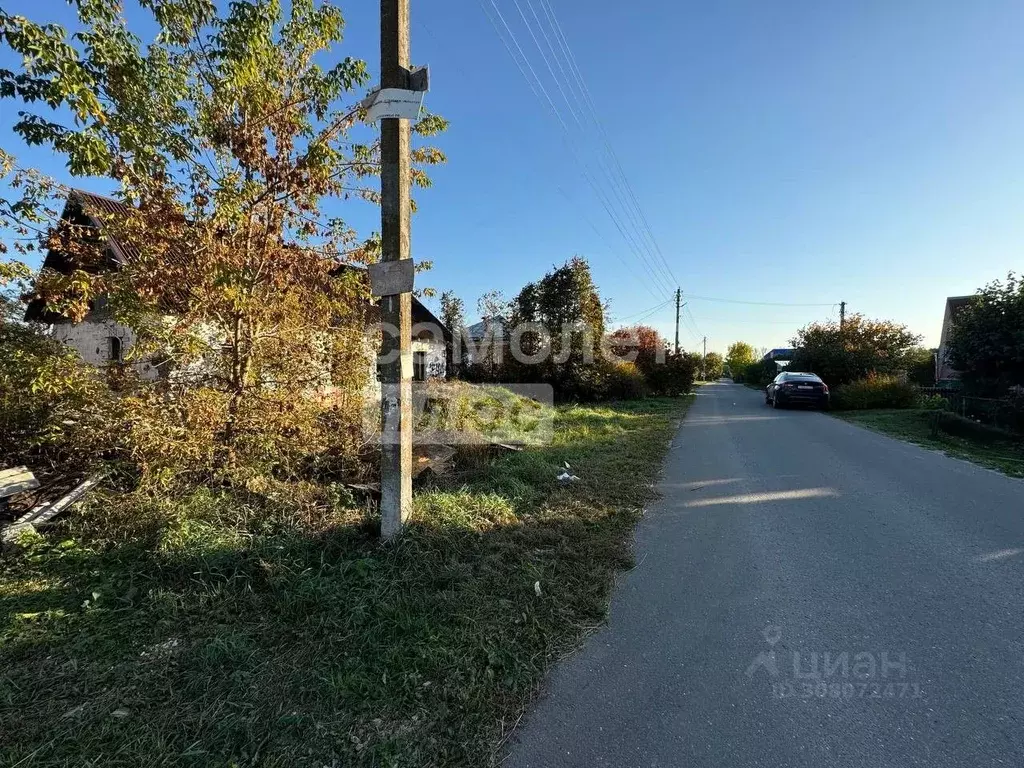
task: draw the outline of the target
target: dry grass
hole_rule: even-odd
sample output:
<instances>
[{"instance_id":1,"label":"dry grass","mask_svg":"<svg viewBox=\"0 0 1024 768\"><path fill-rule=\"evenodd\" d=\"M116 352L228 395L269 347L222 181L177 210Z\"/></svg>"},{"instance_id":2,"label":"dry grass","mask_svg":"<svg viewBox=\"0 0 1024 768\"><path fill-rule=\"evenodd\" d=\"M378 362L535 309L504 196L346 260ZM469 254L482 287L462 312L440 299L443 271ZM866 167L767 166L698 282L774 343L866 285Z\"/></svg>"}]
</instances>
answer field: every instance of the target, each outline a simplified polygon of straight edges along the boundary
<instances>
[{"instance_id":1,"label":"dry grass","mask_svg":"<svg viewBox=\"0 0 1024 768\"><path fill-rule=\"evenodd\" d=\"M266 488L248 497L201 489L170 509L132 499L138 527L133 536L89 541L76 534L126 500L106 499L56 537L36 540L21 554L0 565L0 765L47 766L471 766L487 765L536 690L552 660L572 649L605 616L613 575L632 561L627 545L674 425L689 404L688 398L558 410L554 444L496 458L451 486L438 485L417 494L415 522L395 545L378 544L371 523L331 489L305 489L302 503L319 506L331 525L312 525L282 498L268 505ZM554 479L563 460L582 478L564 487Z\"/></svg>"}]
</instances>

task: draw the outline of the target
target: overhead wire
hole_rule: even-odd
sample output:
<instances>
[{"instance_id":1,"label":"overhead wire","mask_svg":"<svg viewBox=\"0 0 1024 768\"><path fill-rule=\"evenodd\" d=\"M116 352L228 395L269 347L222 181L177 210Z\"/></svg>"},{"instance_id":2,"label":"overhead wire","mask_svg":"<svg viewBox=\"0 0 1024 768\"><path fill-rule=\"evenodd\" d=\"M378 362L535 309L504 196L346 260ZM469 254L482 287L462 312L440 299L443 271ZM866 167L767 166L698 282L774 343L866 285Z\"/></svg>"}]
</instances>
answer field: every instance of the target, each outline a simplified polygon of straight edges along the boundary
<instances>
[{"instance_id":1,"label":"overhead wire","mask_svg":"<svg viewBox=\"0 0 1024 768\"><path fill-rule=\"evenodd\" d=\"M662 251L596 110L594 99L550 0L511 0L564 105L564 114L498 4L498 0L478 0L482 10L535 97L552 113L581 172L610 220L651 281L640 280L656 300L660 294L670 297L658 305L635 315L646 316L670 303L676 279L669 262ZM597 167L604 176L598 179L581 155L569 126L570 121L584 131L584 123L592 122L604 151L595 153ZM834 312L835 302L811 303L745 300L687 294L687 299L742 305L777 307L832 307ZM681 320L688 333L699 341L703 336L695 316L685 307ZM629 269L627 261L605 240L613 254ZM598 227L584 215L589 226L604 240ZM570 196L559 186L562 195Z\"/></svg>"},{"instance_id":2,"label":"overhead wire","mask_svg":"<svg viewBox=\"0 0 1024 768\"><path fill-rule=\"evenodd\" d=\"M566 59L569 68L573 73L582 95L608 155L611 159L642 226L638 228L646 235L659 259L664 270L672 284L679 284L655 237L648 221L625 174L620 161L611 144L604 126L597 113L593 98L580 69L574 53L569 45L557 16L548 0L538 0ZM532 8L531 0L525 0L528 5Z\"/></svg>"},{"instance_id":3,"label":"overhead wire","mask_svg":"<svg viewBox=\"0 0 1024 768\"><path fill-rule=\"evenodd\" d=\"M659 304L629 315L619 316L615 316L613 319L614 322L620 322L623 320L633 318L639 315L648 315L648 313L658 310L672 303L672 299L667 299Z\"/></svg>"},{"instance_id":4,"label":"overhead wire","mask_svg":"<svg viewBox=\"0 0 1024 768\"><path fill-rule=\"evenodd\" d=\"M585 179L591 187L609 218L659 290L668 295L672 290L672 283L644 240L643 231L637 227L628 205L624 204L621 191L615 186L613 177L608 177L613 181L609 192L596 181L578 151L565 119L516 35L495 1L490 0L493 16L483 0L478 0L486 16L536 98L552 112ZM564 101L572 120L582 127L583 122L555 72L555 66L565 75L566 69L557 56L555 48L543 27L538 24L537 29L547 43L552 56L547 56L534 28L517 0L513 0L517 10ZM578 108L585 103L573 90L567 77L565 83ZM529 0L525 0L536 21L541 20ZM615 202L627 215L616 210ZM609 171L602 166L607 177Z\"/></svg>"}]
</instances>

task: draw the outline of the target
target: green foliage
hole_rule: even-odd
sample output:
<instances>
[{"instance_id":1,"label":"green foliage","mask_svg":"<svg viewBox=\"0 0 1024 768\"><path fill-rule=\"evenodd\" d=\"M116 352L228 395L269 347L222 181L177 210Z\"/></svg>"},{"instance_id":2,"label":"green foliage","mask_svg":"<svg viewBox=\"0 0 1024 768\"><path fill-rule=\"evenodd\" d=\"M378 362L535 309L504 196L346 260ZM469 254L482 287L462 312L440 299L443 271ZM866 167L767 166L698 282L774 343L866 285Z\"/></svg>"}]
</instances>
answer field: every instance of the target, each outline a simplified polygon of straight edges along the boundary
<instances>
[{"instance_id":1,"label":"green foliage","mask_svg":"<svg viewBox=\"0 0 1024 768\"><path fill-rule=\"evenodd\" d=\"M668 353L664 363L655 367L647 377L648 384L652 392L658 395L675 397L691 392L699 367L699 355L680 354Z\"/></svg>"},{"instance_id":2,"label":"green foliage","mask_svg":"<svg viewBox=\"0 0 1024 768\"><path fill-rule=\"evenodd\" d=\"M600 398L611 369L600 361L601 343L604 336L604 308L586 260L576 255L560 267L554 269L537 282L526 285L511 304L509 326L518 337L525 360L506 359L498 375L508 381L523 383L544 383L552 385L557 397L562 400L588 401Z\"/></svg>"},{"instance_id":3,"label":"green foliage","mask_svg":"<svg viewBox=\"0 0 1024 768\"><path fill-rule=\"evenodd\" d=\"M719 353L713 352L709 352L705 357L703 363L703 372L705 380L714 381L722 377L724 368L724 358Z\"/></svg>"},{"instance_id":4,"label":"green foliage","mask_svg":"<svg viewBox=\"0 0 1024 768\"><path fill-rule=\"evenodd\" d=\"M847 318L842 326L837 322L813 323L800 330L792 343L797 350L789 368L796 371L813 372L822 378L831 388L867 377L872 373L884 376L896 376L906 373L911 350L921 338L910 332L906 326L891 321L869 320L858 313Z\"/></svg>"},{"instance_id":5,"label":"green foliage","mask_svg":"<svg viewBox=\"0 0 1024 768\"><path fill-rule=\"evenodd\" d=\"M765 387L772 381L779 371L778 366L775 361L769 359L750 362L742 369L741 382L761 387Z\"/></svg>"},{"instance_id":6,"label":"green foliage","mask_svg":"<svg viewBox=\"0 0 1024 768\"><path fill-rule=\"evenodd\" d=\"M371 367L364 337L370 309L367 285L353 270L338 273L340 263L373 261L379 253L378 239L361 240L345 220L323 210L325 200L357 198L378 203L379 140L352 141L363 110L357 102L370 77L364 62L340 56L345 19L331 2L259 0L218 5L207 0L141 1L147 44L133 32L118 2L76 2L77 33L0 11L0 40L24 62L20 72L0 70L0 97L19 102L15 129L27 143L48 146L65 159L72 174L102 177L117 188L118 206L81 205L97 225L59 221L68 189L0 153L0 167L10 199L0 200L0 228L18 250L36 235L68 257L68 274L43 274L33 290L50 308L78 321L102 295L106 312L134 332L133 357L158 358L173 375L156 386L136 381L123 398L131 435L129 455L161 485L172 477L187 485L209 478L242 482L262 473L296 474L305 466L358 451L359 402ZM418 145L412 151L414 185L430 186L424 168L445 161L439 149ZM98 270L113 239L128 256L118 270ZM445 120L429 115L411 128L418 138L444 130Z\"/></svg>"},{"instance_id":7,"label":"green foliage","mask_svg":"<svg viewBox=\"0 0 1024 768\"><path fill-rule=\"evenodd\" d=\"M923 387L935 387L935 356L938 351L920 347L916 347L909 351L907 358L907 375L910 382Z\"/></svg>"},{"instance_id":8,"label":"green foliage","mask_svg":"<svg viewBox=\"0 0 1024 768\"><path fill-rule=\"evenodd\" d=\"M973 298L970 304L960 310L955 317L949 342L948 361L960 373L965 383L975 391L1000 394L1011 386L1024 386L1024 278L1010 272L1005 282L995 281L982 288Z\"/></svg>"},{"instance_id":9,"label":"green foliage","mask_svg":"<svg viewBox=\"0 0 1024 768\"><path fill-rule=\"evenodd\" d=\"M609 364L609 371L607 381L603 389L603 399L629 400L643 398L649 394L648 377L641 371L636 363L630 362L615 362Z\"/></svg>"},{"instance_id":10,"label":"green foliage","mask_svg":"<svg viewBox=\"0 0 1024 768\"><path fill-rule=\"evenodd\" d=\"M886 408L913 408L917 406L919 397L916 386L891 376L869 375L868 377L845 384L832 391L832 407L842 410L856 410Z\"/></svg>"},{"instance_id":11,"label":"green foliage","mask_svg":"<svg viewBox=\"0 0 1024 768\"><path fill-rule=\"evenodd\" d=\"M440 297L441 309L441 320L452 335L445 340L446 346L446 378L458 378L465 354L465 344L464 339L465 325L464 302L452 291L444 291ZM457 351L454 345L458 345Z\"/></svg>"},{"instance_id":12,"label":"green foliage","mask_svg":"<svg viewBox=\"0 0 1024 768\"><path fill-rule=\"evenodd\" d=\"M950 403L948 399L937 394L920 395L917 402L917 407L924 410L950 410Z\"/></svg>"},{"instance_id":13,"label":"green foliage","mask_svg":"<svg viewBox=\"0 0 1024 768\"><path fill-rule=\"evenodd\" d=\"M55 537L33 543L31 552L0 560L0 656L3 733L0 764L37 766L166 764L292 766L485 766L502 757L498 748L554 661L571 651L605 616L615 573L631 565L629 542L673 430L689 402L649 400L597 407L560 407L554 444L500 456L472 475L461 474L417 495L411 525L395 544L381 547L360 509L338 509L336 492L268 481L230 488L198 489L172 503L140 493L129 498L93 497L84 511L70 514ZM147 538L84 540L80 532L118 532L121 526L144 526ZM565 460L582 479L568 487L554 479Z\"/></svg>"},{"instance_id":14,"label":"green foliage","mask_svg":"<svg viewBox=\"0 0 1024 768\"><path fill-rule=\"evenodd\" d=\"M728 348L725 360L734 379L738 373L742 377L747 365L755 361L755 353L753 347L747 343L742 341L738 341L731 344Z\"/></svg>"},{"instance_id":15,"label":"green foliage","mask_svg":"<svg viewBox=\"0 0 1024 768\"><path fill-rule=\"evenodd\" d=\"M81 470L92 466L124 439L117 428L118 405L99 370L81 363L77 356L61 344L43 335L36 328L0 319L0 433L2 445L0 460L5 464L25 464L42 471L58 465L65 471Z\"/></svg>"}]
</instances>

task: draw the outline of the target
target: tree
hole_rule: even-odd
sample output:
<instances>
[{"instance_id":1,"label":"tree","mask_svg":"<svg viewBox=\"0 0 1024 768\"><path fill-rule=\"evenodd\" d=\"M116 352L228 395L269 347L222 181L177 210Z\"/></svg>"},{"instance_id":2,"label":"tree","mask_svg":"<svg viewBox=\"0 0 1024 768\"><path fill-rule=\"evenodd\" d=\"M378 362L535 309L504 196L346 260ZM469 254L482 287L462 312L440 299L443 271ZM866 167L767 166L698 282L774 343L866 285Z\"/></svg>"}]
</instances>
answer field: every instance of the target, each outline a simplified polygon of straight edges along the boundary
<instances>
[{"instance_id":1,"label":"tree","mask_svg":"<svg viewBox=\"0 0 1024 768\"><path fill-rule=\"evenodd\" d=\"M506 320L512 310L510 303L505 297L502 291L498 290L492 290L485 293L478 299L477 306L477 310L479 314L484 321L495 320L500 318Z\"/></svg>"},{"instance_id":2,"label":"tree","mask_svg":"<svg viewBox=\"0 0 1024 768\"><path fill-rule=\"evenodd\" d=\"M731 344L728 348L726 358L726 362L734 379L743 372L748 364L754 361L755 357L753 346L740 340Z\"/></svg>"},{"instance_id":3,"label":"tree","mask_svg":"<svg viewBox=\"0 0 1024 768\"><path fill-rule=\"evenodd\" d=\"M936 368L935 361L937 350L923 347L915 347L907 353L907 373L909 381L919 386L926 387L933 387L935 383Z\"/></svg>"},{"instance_id":4,"label":"tree","mask_svg":"<svg viewBox=\"0 0 1024 768\"><path fill-rule=\"evenodd\" d=\"M657 365L665 363L667 351L667 342L656 329L642 324L618 329L609 335L608 341L611 352L618 358L635 363L637 367L645 376L649 376Z\"/></svg>"},{"instance_id":5,"label":"tree","mask_svg":"<svg viewBox=\"0 0 1024 768\"><path fill-rule=\"evenodd\" d=\"M714 381L722 377L724 365L724 359L719 353L713 352L709 352L704 358L703 364L705 380Z\"/></svg>"},{"instance_id":6,"label":"tree","mask_svg":"<svg viewBox=\"0 0 1024 768\"><path fill-rule=\"evenodd\" d=\"M997 394L1012 386L1024 386L1024 278L1011 272L1004 283L997 280L980 289L969 304L956 315L948 345L948 361L961 375L966 384L976 389Z\"/></svg>"},{"instance_id":7,"label":"tree","mask_svg":"<svg viewBox=\"0 0 1024 768\"><path fill-rule=\"evenodd\" d=\"M451 335L446 340L446 377L450 379L458 377L465 351L464 339L465 331L464 302L452 291L443 291L440 300L441 305L442 321Z\"/></svg>"},{"instance_id":8,"label":"tree","mask_svg":"<svg viewBox=\"0 0 1024 768\"><path fill-rule=\"evenodd\" d=\"M909 354L921 337L909 331L906 326L892 321L866 319L860 313L847 317L842 325L836 322L813 323L799 330L792 343L797 350L789 367L793 370L814 372L831 386L836 386L866 377L872 373L882 375L901 375L906 373Z\"/></svg>"},{"instance_id":9,"label":"tree","mask_svg":"<svg viewBox=\"0 0 1024 768\"><path fill-rule=\"evenodd\" d=\"M586 260L577 255L563 265L546 274L540 281L526 285L512 302L511 323L513 330L512 344L514 353L518 342L524 356L535 360L509 361L518 371L517 380L549 382L562 397L588 399L584 382L592 377L604 334L604 308Z\"/></svg>"},{"instance_id":10,"label":"tree","mask_svg":"<svg viewBox=\"0 0 1024 768\"><path fill-rule=\"evenodd\" d=\"M362 240L325 202L354 197L377 203L380 194L371 182L380 167L378 142L353 142L350 132L364 112L354 101L342 102L369 80L364 62L344 57L325 70L321 63L342 41L344 18L330 2L292 0L287 16L277 0L231 3L222 15L210 0L171 3L139 0L158 32L146 46L131 32L117 2L76 2L80 31L69 37L59 25L42 25L0 11L0 38L26 62L21 73L0 70L0 95L23 102L15 130L28 144L52 146L74 175L104 177L116 183L124 212L90 211L131 256L116 273L90 269L90 261L103 258L95 233L54 226L63 190L34 171L7 164L8 183L21 197L0 207L0 216L19 239L39 234L72 253L80 267L70 275L44 275L35 288L53 307L79 318L95 295L105 294L116 317L139 335L137 354L156 351L191 379L172 407L153 409L167 418L159 435L187 435L194 456L205 434L216 465L234 465L240 454L263 464L282 465L337 432L308 391L332 381L346 392L359 392L367 375L364 335L367 289L357 270L339 270L340 264L374 261L380 248L376 239ZM430 184L421 166L444 161L439 150L421 146L414 151L413 181L422 187ZM444 130L444 120L428 115L413 128L421 136ZM168 403L145 392L143 403Z\"/></svg>"}]
</instances>

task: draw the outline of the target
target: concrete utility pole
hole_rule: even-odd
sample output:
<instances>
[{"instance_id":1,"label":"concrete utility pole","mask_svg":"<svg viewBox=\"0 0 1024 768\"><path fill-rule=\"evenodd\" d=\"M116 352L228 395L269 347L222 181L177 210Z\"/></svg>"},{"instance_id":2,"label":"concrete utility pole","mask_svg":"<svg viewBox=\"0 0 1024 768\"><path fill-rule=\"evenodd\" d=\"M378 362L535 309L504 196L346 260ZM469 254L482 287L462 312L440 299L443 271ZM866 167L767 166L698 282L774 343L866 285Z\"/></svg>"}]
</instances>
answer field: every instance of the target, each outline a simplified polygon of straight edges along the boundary
<instances>
[{"instance_id":1,"label":"concrete utility pole","mask_svg":"<svg viewBox=\"0 0 1024 768\"><path fill-rule=\"evenodd\" d=\"M381 382L381 536L387 540L398 534L411 511L412 483L411 309L412 294L408 291L380 297L381 319L384 327L379 370ZM411 181L410 128L408 119L384 118L381 122L381 182L382 262L393 262L410 259L410 185ZM381 0L381 88L409 89L410 33L409 0Z\"/></svg>"},{"instance_id":2,"label":"concrete utility pole","mask_svg":"<svg viewBox=\"0 0 1024 768\"><path fill-rule=\"evenodd\" d=\"M841 301L840 304L840 328L842 329L845 323L846 305L846 301Z\"/></svg>"},{"instance_id":3,"label":"concrete utility pole","mask_svg":"<svg viewBox=\"0 0 1024 768\"><path fill-rule=\"evenodd\" d=\"M677 287L675 298L676 309L675 320L675 342L674 347L676 356L680 355L679 329L681 300L681 289Z\"/></svg>"}]
</instances>

